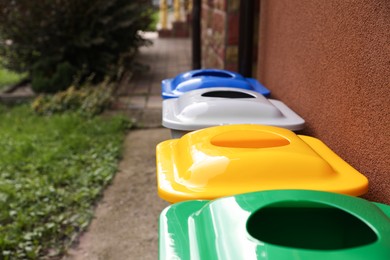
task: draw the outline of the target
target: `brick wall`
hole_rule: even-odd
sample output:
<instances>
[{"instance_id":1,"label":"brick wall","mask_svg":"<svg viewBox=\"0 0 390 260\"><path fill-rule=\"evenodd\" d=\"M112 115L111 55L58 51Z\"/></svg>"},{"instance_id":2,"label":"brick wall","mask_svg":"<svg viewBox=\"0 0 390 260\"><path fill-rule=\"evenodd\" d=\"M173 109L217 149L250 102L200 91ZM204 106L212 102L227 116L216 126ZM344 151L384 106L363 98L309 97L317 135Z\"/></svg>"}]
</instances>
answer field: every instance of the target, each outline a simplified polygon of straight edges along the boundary
<instances>
[{"instance_id":1,"label":"brick wall","mask_svg":"<svg viewBox=\"0 0 390 260\"><path fill-rule=\"evenodd\" d=\"M239 0L202 0L202 17L201 21L202 25L202 67L207 68L217 68L237 71L238 49L238 38L239 16Z\"/></svg>"},{"instance_id":2,"label":"brick wall","mask_svg":"<svg viewBox=\"0 0 390 260\"><path fill-rule=\"evenodd\" d=\"M202 0L202 7L202 67L207 68L217 68L237 71L238 65L239 25L239 16L240 0ZM255 10L254 25L255 29L254 33L253 58L253 77L256 77L257 71L258 24L259 18L259 10L260 0L255 0Z\"/></svg>"}]
</instances>

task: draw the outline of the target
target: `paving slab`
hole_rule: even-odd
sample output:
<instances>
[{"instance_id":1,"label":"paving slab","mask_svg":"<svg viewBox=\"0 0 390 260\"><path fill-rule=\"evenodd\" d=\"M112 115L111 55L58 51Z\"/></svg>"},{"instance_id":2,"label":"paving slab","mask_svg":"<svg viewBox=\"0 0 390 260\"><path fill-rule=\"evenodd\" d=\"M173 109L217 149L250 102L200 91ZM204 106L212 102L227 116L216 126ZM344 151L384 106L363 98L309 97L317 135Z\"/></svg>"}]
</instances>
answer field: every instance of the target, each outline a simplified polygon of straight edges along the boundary
<instances>
[{"instance_id":1,"label":"paving slab","mask_svg":"<svg viewBox=\"0 0 390 260\"><path fill-rule=\"evenodd\" d=\"M156 172L155 165L155 148L158 143L164 140L170 139L170 131L161 127L162 116L161 101L161 80L174 76L190 69L190 39L159 39L152 35L150 39L155 43L151 46L140 48L139 62L149 69L128 76L118 88L115 110L110 113L121 113L136 121L137 126L145 129L130 131L125 140L123 158L119 165L119 170L112 183L105 191L95 211L95 217L88 229L80 238L79 243L69 250L63 260L89 260L158 259L158 217L161 211L169 204L160 199L157 194Z\"/></svg>"},{"instance_id":2,"label":"paving slab","mask_svg":"<svg viewBox=\"0 0 390 260\"><path fill-rule=\"evenodd\" d=\"M169 204L158 197L157 192L155 161L155 148L158 143L170 138L168 129L155 129L139 130L131 131L126 138L123 159L119 166L119 170L112 183L105 191L103 199L96 208L95 217L86 233L81 236L79 245L75 248L71 249L63 259L68 260L137 259L158 259L158 217L161 211Z\"/></svg>"},{"instance_id":3,"label":"paving slab","mask_svg":"<svg viewBox=\"0 0 390 260\"><path fill-rule=\"evenodd\" d=\"M157 108L162 109L162 99L161 95L150 95L148 98L148 99L147 103L146 108Z\"/></svg>"},{"instance_id":4,"label":"paving slab","mask_svg":"<svg viewBox=\"0 0 390 260\"><path fill-rule=\"evenodd\" d=\"M141 118L138 123L138 124L140 127L151 128L155 128L162 127L162 110L160 109L146 109L143 113Z\"/></svg>"}]
</instances>

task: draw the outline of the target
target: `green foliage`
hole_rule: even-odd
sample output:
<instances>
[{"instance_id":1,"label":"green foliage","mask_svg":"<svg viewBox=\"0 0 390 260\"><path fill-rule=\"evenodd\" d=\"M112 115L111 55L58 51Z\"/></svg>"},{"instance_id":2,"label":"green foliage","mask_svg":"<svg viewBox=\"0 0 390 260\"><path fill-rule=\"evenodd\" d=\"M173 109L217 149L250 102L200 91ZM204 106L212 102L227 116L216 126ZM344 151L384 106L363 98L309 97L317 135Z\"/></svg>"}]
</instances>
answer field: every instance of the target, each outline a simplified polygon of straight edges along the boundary
<instances>
[{"instance_id":1,"label":"green foliage","mask_svg":"<svg viewBox=\"0 0 390 260\"><path fill-rule=\"evenodd\" d=\"M28 71L33 80L33 86L36 91L47 92L54 92L65 89L70 82L76 79L83 81L90 75L94 75L95 83L101 81L107 76L114 78L126 58L131 60L138 47L148 43L139 35L137 31L147 29L152 20L151 15L150 1L136 0L67 0L45 1L17 0L19 1L0 1L0 55L6 58L6 64L8 68L18 71Z\"/></svg>"},{"instance_id":2,"label":"green foliage","mask_svg":"<svg viewBox=\"0 0 390 260\"><path fill-rule=\"evenodd\" d=\"M69 111L74 111L84 116L91 117L101 113L111 104L113 88L104 82L97 86L88 85L80 89L76 89L75 86L71 86L65 91L59 92L54 95L41 95L36 98L32 104L32 108L39 114L45 115L49 115L57 113L63 113Z\"/></svg>"},{"instance_id":3,"label":"green foliage","mask_svg":"<svg viewBox=\"0 0 390 260\"><path fill-rule=\"evenodd\" d=\"M74 67L67 62L64 62L57 65L54 73L50 76L44 75L45 69L37 67L33 69L32 74L32 80L31 84L34 91L38 93L43 92L57 92L63 90L67 88L73 83L75 75L77 71Z\"/></svg>"},{"instance_id":4,"label":"green foliage","mask_svg":"<svg viewBox=\"0 0 390 260\"><path fill-rule=\"evenodd\" d=\"M66 249L79 233L86 228L91 219L93 212L93 205L103 189L110 181L116 171L125 129L128 125L128 121L122 117L116 117L109 119L104 119L97 117L86 119L74 113L70 113L48 117L42 117L35 114L26 106L18 107L11 109L0 106L0 172L0 259L35 259L59 255Z\"/></svg>"},{"instance_id":5,"label":"green foliage","mask_svg":"<svg viewBox=\"0 0 390 260\"><path fill-rule=\"evenodd\" d=\"M0 90L8 86L10 86L19 82L26 76L25 74L21 74L13 72L3 68L0 65Z\"/></svg>"},{"instance_id":6,"label":"green foliage","mask_svg":"<svg viewBox=\"0 0 390 260\"><path fill-rule=\"evenodd\" d=\"M149 31L157 31L157 25L159 21L159 10L152 10L151 13L151 22L148 28L146 29Z\"/></svg>"}]
</instances>

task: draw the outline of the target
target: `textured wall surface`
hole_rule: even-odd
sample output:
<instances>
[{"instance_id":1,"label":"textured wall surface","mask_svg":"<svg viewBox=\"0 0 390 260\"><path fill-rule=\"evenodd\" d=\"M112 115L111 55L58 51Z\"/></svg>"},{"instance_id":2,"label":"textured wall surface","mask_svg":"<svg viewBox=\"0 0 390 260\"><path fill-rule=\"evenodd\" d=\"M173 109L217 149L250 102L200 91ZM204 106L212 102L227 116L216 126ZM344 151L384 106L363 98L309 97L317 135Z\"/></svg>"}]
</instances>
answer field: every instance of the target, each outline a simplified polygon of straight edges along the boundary
<instances>
[{"instance_id":1,"label":"textured wall surface","mask_svg":"<svg viewBox=\"0 0 390 260\"><path fill-rule=\"evenodd\" d=\"M209 68L213 68L226 69L235 71L237 70L238 48L239 0L202 0L202 17L201 21L202 25L202 67Z\"/></svg>"},{"instance_id":2,"label":"textured wall surface","mask_svg":"<svg viewBox=\"0 0 390 260\"><path fill-rule=\"evenodd\" d=\"M329 0L302 0L298 1L284 0L261 0L261 9L258 77L272 92L272 96L283 101L307 120L307 128L303 133L317 137L323 141L345 160L367 177L370 182L369 192L364 197L371 200L390 204L390 0L359 0L351 1Z\"/></svg>"}]
</instances>

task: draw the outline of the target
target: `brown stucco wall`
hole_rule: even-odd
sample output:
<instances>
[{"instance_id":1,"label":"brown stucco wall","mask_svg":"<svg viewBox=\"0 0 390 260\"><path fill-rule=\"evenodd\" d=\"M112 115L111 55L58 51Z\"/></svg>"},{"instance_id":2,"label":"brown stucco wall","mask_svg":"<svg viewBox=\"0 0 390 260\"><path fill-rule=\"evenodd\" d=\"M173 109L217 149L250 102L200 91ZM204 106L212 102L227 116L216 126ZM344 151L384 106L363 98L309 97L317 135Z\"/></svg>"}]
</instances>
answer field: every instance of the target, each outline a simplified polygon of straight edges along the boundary
<instances>
[{"instance_id":1,"label":"brown stucco wall","mask_svg":"<svg viewBox=\"0 0 390 260\"><path fill-rule=\"evenodd\" d=\"M298 1L284 0L261 0L260 20L259 60L258 77L272 92L272 96L283 101L307 120L307 128L303 133L317 137L323 141L345 160L370 179L369 193L363 197L371 200L390 204L390 26L390 0L326 0L302 0Z\"/></svg>"}]
</instances>

